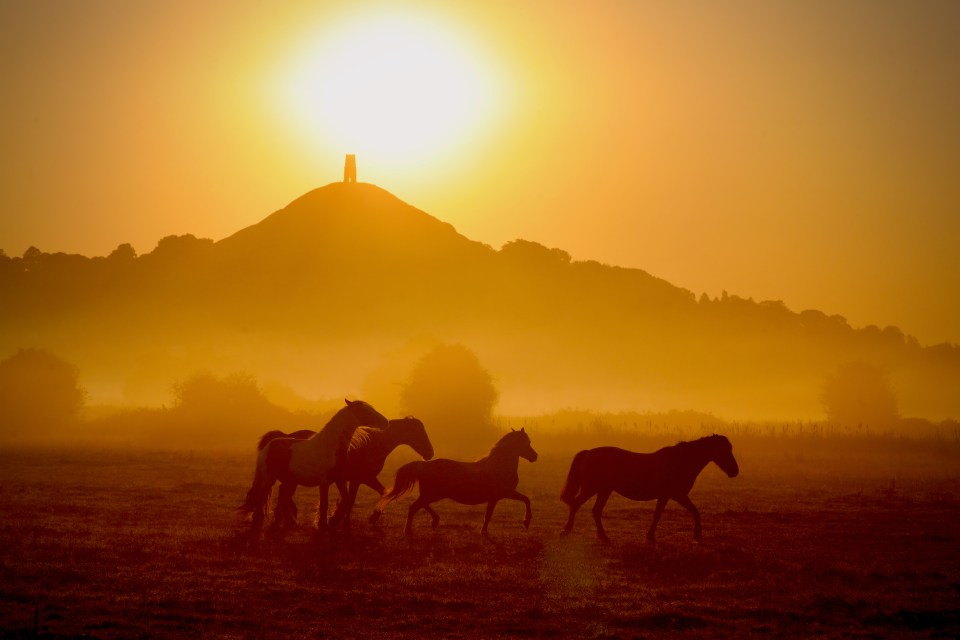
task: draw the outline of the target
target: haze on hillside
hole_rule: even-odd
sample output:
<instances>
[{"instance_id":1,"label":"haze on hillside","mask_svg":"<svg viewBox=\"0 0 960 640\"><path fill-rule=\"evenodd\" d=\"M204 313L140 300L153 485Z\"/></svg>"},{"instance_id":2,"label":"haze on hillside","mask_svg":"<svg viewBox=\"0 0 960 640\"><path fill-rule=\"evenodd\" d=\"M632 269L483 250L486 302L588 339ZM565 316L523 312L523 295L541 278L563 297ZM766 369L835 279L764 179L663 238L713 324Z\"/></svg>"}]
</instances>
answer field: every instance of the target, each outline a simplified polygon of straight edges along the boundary
<instances>
[{"instance_id":1,"label":"haze on hillside","mask_svg":"<svg viewBox=\"0 0 960 640\"><path fill-rule=\"evenodd\" d=\"M499 391L498 415L534 415L568 408L643 412L694 409L729 419L823 420L824 382L852 361L872 364L888 377L903 416L941 420L959 416L960 347L926 346L896 327L852 327L844 318L814 310L791 310L780 301L756 301L731 295L699 296L641 270L572 259L566 251L519 238L497 249L460 235L453 227L372 184L336 182L308 192L256 224L216 241L187 234L162 238L151 252L138 256L128 244L101 258L30 251L22 258L0 258L0 291L9 305L0 322L0 355L38 345L76 365L92 402L133 406L168 404L172 384L202 370L224 375L240 371L291 397L320 398L363 397L392 413L400 410L399 394L416 363L439 344L458 344L473 351Z\"/></svg>"}]
</instances>

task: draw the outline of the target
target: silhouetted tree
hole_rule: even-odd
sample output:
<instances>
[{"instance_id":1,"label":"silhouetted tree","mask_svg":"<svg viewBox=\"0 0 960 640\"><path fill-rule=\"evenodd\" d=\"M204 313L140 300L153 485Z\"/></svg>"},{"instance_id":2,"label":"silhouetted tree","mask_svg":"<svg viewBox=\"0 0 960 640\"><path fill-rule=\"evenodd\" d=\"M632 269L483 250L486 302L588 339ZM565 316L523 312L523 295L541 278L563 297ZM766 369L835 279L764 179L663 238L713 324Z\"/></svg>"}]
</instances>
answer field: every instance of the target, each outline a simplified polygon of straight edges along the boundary
<instances>
[{"instance_id":1,"label":"silhouetted tree","mask_svg":"<svg viewBox=\"0 0 960 640\"><path fill-rule=\"evenodd\" d=\"M270 402L263 394L254 378L246 374L234 373L221 378L209 373L199 373L185 380L176 382L173 386L174 400L173 414L176 419L176 426L190 430L200 439L205 435L235 435L239 438L247 438L272 428L281 428L290 421L290 413Z\"/></svg>"},{"instance_id":2,"label":"silhouetted tree","mask_svg":"<svg viewBox=\"0 0 960 640\"><path fill-rule=\"evenodd\" d=\"M861 361L855 361L840 365L835 374L828 376L823 386L822 397L828 420L832 423L843 426L860 426L885 427L893 426L899 419L898 402L893 390L884 372L879 366Z\"/></svg>"},{"instance_id":3,"label":"silhouetted tree","mask_svg":"<svg viewBox=\"0 0 960 640\"><path fill-rule=\"evenodd\" d=\"M113 260L129 260L137 257L137 253L130 243L124 243L117 246L117 247L108 257Z\"/></svg>"},{"instance_id":4,"label":"silhouetted tree","mask_svg":"<svg viewBox=\"0 0 960 640\"><path fill-rule=\"evenodd\" d=\"M496 437L496 432L492 424L492 410L499 395L491 376L481 365L476 355L467 347L460 345L440 345L430 352L419 361L401 392L402 409L422 420L440 455L454 455L459 452L482 452L492 446Z\"/></svg>"},{"instance_id":5,"label":"silhouetted tree","mask_svg":"<svg viewBox=\"0 0 960 640\"><path fill-rule=\"evenodd\" d=\"M170 235L163 238L159 241L156 247L149 255L155 258L172 259L181 259L198 255L212 248L214 243L212 239L204 238L198 238L191 234L178 235Z\"/></svg>"},{"instance_id":6,"label":"silhouetted tree","mask_svg":"<svg viewBox=\"0 0 960 640\"><path fill-rule=\"evenodd\" d=\"M0 362L0 426L9 436L27 433L39 433L56 429L72 422L85 401L86 393L79 383L79 373L74 365L42 349L21 349L14 355Z\"/></svg>"}]
</instances>

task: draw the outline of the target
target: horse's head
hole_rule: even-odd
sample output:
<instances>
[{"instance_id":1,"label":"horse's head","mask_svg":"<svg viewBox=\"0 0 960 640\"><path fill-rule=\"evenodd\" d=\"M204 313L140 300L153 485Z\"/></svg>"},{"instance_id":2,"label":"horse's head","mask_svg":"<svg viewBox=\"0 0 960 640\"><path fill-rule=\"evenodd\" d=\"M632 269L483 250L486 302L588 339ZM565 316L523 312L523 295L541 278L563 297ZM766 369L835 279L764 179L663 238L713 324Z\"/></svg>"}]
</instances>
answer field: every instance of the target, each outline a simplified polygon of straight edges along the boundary
<instances>
[{"instance_id":1,"label":"horse's head","mask_svg":"<svg viewBox=\"0 0 960 640\"><path fill-rule=\"evenodd\" d=\"M711 460L716 464L731 478L736 477L739 473L739 466L732 452L732 445L726 437L721 435L715 435L710 437L712 449L712 455Z\"/></svg>"},{"instance_id":2,"label":"horse's head","mask_svg":"<svg viewBox=\"0 0 960 640\"><path fill-rule=\"evenodd\" d=\"M361 400L351 401L345 398L346 407L340 411L348 411L355 421L357 426L367 426L379 429L386 429L389 421L369 404Z\"/></svg>"},{"instance_id":3,"label":"horse's head","mask_svg":"<svg viewBox=\"0 0 960 640\"><path fill-rule=\"evenodd\" d=\"M424 460L431 460L434 455L434 450L431 442L427 434L422 421L412 416L407 417L390 421L390 428L398 430L398 435L401 442L407 444L417 452Z\"/></svg>"},{"instance_id":4,"label":"horse's head","mask_svg":"<svg viewBox=\"0 0 960 640\"><path fill-rule=\"evenodd\" d=\"M535 462L538 458L537 452L532 448L530 439L524 428L519 431L512 430L501 439L501 443L508 447L510 451L531 462Z\"/></svg>"}]
</instances>

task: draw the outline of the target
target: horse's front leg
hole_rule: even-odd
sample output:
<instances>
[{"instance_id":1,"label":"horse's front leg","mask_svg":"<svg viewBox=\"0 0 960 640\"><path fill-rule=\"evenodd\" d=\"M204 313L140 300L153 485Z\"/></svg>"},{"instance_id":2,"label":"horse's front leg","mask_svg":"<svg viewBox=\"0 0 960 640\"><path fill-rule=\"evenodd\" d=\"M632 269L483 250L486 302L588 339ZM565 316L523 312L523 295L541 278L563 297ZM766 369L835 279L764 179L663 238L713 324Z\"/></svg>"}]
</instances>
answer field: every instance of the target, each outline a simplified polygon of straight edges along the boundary
<instances>
[{"instance_id":1,"label":"horse's front leg","mask_svg":"<svg viewBox=\"0 0 960 640\"><path fill-rule=\"evenodd\" d=\"M647 535L647 540L650 544L655 542L655 533L657 525L662 515L664 509L669 498L663 497L658 499L655 509L652 523Z\"/></svg>"},{"instance_id":2,"label":"horse's front leg","mask_svg":"<svg viewBox=\"0 0 960 640\"><path fill-rule=\"evenodd\" d=\"M377 478L374 478L366 483L367 485L377 492L380 497L382 497L386 490L384 486ZM376 510L376 507L367 519L370 524L376 524L382 514L382 512Z\"/></svg>"},{"instance_id":3,"label":"horse's front leg","mask_svg":"<svg viewBox=\"0 0 960 640\"><path fill-rule=\"evenodd\" d=\"M498 500L495 499L488 502L483 523L480 531L481 535L486 536L488 535L488 526Z\"/></svg>"},{"instance_id":4,"label":"horse's front leg","mask_svg":"<svg viewBox=\"0 0 960 640\"><path fill-rule=\"evenodd\" d=\"M326 530L328 525L328 518L329 498L328 494L329 490L329 482L321 482L319 485L319 499L316 520L316 525L319 531Z\"/></svg>"},{"instance_id":5,"label":"horse's front leg","mask_svg":"<svg viewBox=\"0 0 960 640\"><path fill-rule=\"evenodd\" d=\"M530 499L525 495L516 491L514 491L508 498L522 502L525 507L525 515L523 523L525 529L529 529L530 523L532 519L532 513Z\"/></svg>"},{"instance_id":6,"label":"horse's front leg","mask_svg":"<svg viewBox=\"0 0 960 640\"><path fill-rule=\"evenodd\" d=\"M679 504L684 507L692 513L694 520L694 537L697 542L701 542L702 540L701 524L700 515L698 510L687 495L680 497L674 497L674 500Z\"/></svg>"},{"instance_id":7,"label":"horse's front leg","mask_svg":"<svg viewBox=\"0 0 960 640\"><path fill-rule=\"evenodd\" d=\"M336 527L346 518L349 524L349 515L352 504L350 497L350 488L346 481L339 480L335 483L340 496L329 523L331 527Z\"/></svg>"},{"instance_id":8,"label":"horse's front leg","mask_svg":"<svg viewBox=\"0 0 960 640\"><path fill-rule=\"evenodd\" d=\"M598 493L592 511L594 517L596 528L598 538L604 543L609 543L610 541L606 533L602 523L602 513L606 503L611 495L612 491L608 489L604 489Z\"/></svg>"},{"instance_id":9,"label":"horse's front leg","mask_svg":"<svg viewBox=\"0 0 960 640\"><path fill-rule=\"evenodd\" d=\"M360 485L358 481L351 481L345 498L339 506L331 522L331 526L337 526L344 522L345 528L350 529L352 510L355 504L356 498Z\"/></svg>"},{"instance_id":10,"label":"horse's front leg","mask_svg":"<svg viewBox=\"0 0 960 640\"><path fill-rule=\"evenodd\" d=\"M423 508L430 515L432 519L431 528L435 529L439 526L440 518L439 514L428 505Z\"/></svg>"}]
</instances>

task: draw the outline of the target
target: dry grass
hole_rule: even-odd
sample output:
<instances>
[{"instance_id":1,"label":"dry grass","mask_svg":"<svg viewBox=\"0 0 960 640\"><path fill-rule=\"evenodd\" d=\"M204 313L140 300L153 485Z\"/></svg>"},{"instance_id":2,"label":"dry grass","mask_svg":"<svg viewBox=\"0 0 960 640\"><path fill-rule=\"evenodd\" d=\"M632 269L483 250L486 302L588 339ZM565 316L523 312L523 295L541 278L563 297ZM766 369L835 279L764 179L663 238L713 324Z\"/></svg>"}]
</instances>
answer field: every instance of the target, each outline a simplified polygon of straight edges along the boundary
<instances>
[{"instance_id":1,"label":"dry grass","mask_svg":"<svg viewBox=\"0 0 960 640\"><path fill-rule=\"evenodd\" d=\"M484 508L438 503L442 527L434 531L423 513L410 540L400 533L409 498L387 510L381 525L372 528L363 519L375 497L364 488L351 535L320 536L308 528L251 542L233 510L247 490L253 455L117 450L8 450L0 453L0 638L188 638L451 637L710 638L817 636L826 638L955 637L960 633L960 479L957 452L934 446L884 449L853 455L829 441L807 449L783 441L770 447L756 441L738 449L743 474L733 481L709 466L690 495L703 512L704 544L693 543L690 516L674 504L665 511L655 547L642 542L654 505L613 497L604 516L612 546L597 543L587 504L571 537L558 537L566 510L557 497L571 455L545 453L536 464L521 463L521 487L533 500L534 520L529 532L521 527L522 505L505 501L497 507L488 541L477 535ZM302 489L298 495L302 521L309 518L316 493ZM387 463L395 467L405 455L399 452Z\"/></svg>"}]
</instances>

